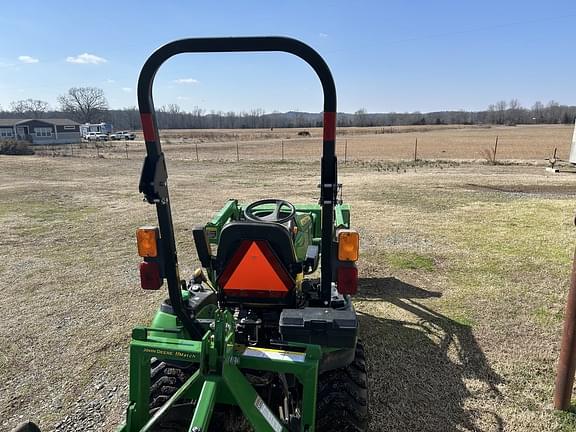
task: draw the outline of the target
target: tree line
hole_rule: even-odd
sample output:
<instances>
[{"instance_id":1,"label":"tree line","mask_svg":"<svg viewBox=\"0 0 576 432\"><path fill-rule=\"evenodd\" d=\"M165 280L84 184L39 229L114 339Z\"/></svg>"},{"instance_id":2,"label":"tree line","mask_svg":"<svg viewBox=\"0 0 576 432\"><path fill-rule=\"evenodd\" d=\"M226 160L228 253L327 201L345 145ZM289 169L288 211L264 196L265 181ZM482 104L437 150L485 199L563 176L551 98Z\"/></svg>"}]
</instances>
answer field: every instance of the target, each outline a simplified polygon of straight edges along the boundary
<instances>
[{"instance_id":1,"label":"tree line","mask_svg":"<svg viewBox=\"0 0 576 432\"><path fill-rule=\"evenodd\" d=\"M576 106L563 105L553 100L545 104L538 101L528 108L521 105L517 99L513 99L508 102L503 100L490 104L485 111L468 111L460 110L452 111L397 113L369 113L364 107L353 113L338 113L338 126L343 127L393 126L410 125L486 124L505 125L528 124L572 124L576 117ZM11 102L9 110L0 110L0 118L70 118L81 123L111 122L117 130L127 129L136 130L141 128L139 114L137 108L110 109L103 90L95 87L69 88L67 93L58 97L58 105L54 110L47 102L34 99L28 99ZM210 129L271 128L318 127L322 126L322 114L291 111L266 113L262 108L239 112L208 111L196 106L190 111L183 110L178 104L170 104L156 108L158 126L163 129Z\"/></svg>"}]
</instances>

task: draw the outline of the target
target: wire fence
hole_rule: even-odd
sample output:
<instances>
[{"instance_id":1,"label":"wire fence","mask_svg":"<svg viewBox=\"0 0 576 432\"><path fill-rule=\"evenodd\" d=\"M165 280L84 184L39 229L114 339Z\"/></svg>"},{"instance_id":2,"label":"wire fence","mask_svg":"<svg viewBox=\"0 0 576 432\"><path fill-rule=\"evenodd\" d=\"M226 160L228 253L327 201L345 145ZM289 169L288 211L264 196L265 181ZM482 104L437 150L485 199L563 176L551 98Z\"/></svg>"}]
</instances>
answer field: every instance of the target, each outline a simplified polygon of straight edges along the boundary
<instances>
[{"instance_id":1,"label":"wire fence","mask_svg":"<svg viewBox=\"0 0 576 432\"><path fill-rule=\"evenodd\" d=\"M552 156L556 148L558 158L564 158L568 156L571 140L558 133L539 136L528 136L520 134L489 135L469 134L451 134L406 136L410 134L364 135L343 137L336 140L336 153L340 162L381 160L402 161L433 160L473 160L493 162L511 160L544 160ZM169 159L196 161L307 161L318 160L322 151L322 140L316 136L311 138L220 141L214 142L190 139L162 139L163 149ZM66 157L120 159L142 159L145 154L145 143L138 141L118 141L94 142L60 145L33 145L36 155L50 157Z\"/></svg>"}]
</instances>

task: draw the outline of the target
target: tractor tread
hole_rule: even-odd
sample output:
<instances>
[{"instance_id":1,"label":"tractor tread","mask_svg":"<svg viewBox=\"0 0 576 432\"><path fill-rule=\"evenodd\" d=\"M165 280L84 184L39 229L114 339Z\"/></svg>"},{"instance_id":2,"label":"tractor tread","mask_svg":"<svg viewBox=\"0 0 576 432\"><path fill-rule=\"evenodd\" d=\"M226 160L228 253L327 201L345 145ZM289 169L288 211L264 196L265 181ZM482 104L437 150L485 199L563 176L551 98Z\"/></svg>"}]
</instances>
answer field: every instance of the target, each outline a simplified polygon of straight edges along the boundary
<instances>
[{"instance_id":1,"label":"tractor tread","mask_svg":"<svg viewBox=\"0 0 576 432\"><path fill-rule=\"evenodd\" d=\"M155 409L161 406L189 379L194 369L190 367L181 368L153 359L151 364L150 401L150 409Z\"/></svg>"},{"instance_id":2,"label":"tractor tread","mask_svg":"<svg viewBox=\"0 0 576 432\"><path fill-rule=\"evenodd\" d=\"M369 401L364 347L358 341L354 361L348 366L321 374L319 378L317 395L316 428L317 432L325 432L337 430L341 432L364 432L368 431L369 415Z\"/></svg>"},{"instance_id":3,"label":"tractor tread","mask_svg":"<svg viewBox=\"0 0 576 432\"><path fill-rule=\"evenodd\" d=\"M317 389L316 428L317 432L328 432L336 430L340 432L364 432L368 431L369 415L369 400L365 353L362 344L358 341L353 362L345 367L320 374ZM153 359L151 366L150 408L152 412L162 406L184 383L194 373L195 367L180 367ZM169 410L167 414L155 428L155 432L178 432L185 431L190 421L191 408L189 404Z\"/></svg>"}]
</instances>

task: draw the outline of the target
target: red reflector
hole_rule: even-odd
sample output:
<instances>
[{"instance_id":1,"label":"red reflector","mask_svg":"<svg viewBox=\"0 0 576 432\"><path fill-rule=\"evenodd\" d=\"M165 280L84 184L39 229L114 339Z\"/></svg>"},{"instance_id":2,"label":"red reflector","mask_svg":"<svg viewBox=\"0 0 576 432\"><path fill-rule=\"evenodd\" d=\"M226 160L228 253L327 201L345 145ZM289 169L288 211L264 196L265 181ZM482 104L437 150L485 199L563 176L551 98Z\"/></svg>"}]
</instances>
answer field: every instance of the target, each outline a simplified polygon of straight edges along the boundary
<instances>
[{"instance_id":1,"label":"red reflector","mask_svg":"<svg viewBox=\"0 0 576 432\"><path fill-rule=\"evenodd\" d=\"M324 112L323 137L323 141L334 141L336 132L336 112Z\"/></svg>"},{"instance_id":2,"label":"red reflector","mask_svg":"<svg viewBox=\"0 0 576 432\"><path fill-rule=\"evenodd\" d=\"M357 293L358 287L358 269L354 266L339 266L337 273L337 284L338 292L343 295L353 295Z\"/></svg>"},{"instance_id":3,"label":"red reflector","mask_svg":"<svg viewBox=\"0 0 576 432\"><path fill-rule=\"evenodd\" d=\"M163 284L163 280L160 275L160 268L159 263L155 262L142 262L139 267L140 273L141 287L146 290L156 290L160 288Z\"/></svg>"},{"instance_id":4,"label":"red reflector","mask_svg":"<svg viewBox=\"0 0 576 432\"><path fill-rule=\"evenodd\" d=\"M246 241L241 244L219 279L219 284L227 295L246 297L250 296L265 297L282 297L288 293L294 282L274 253L266 241Z\"/></svg>"},{"instance_id":5,"label":"red reflector","mask_svg":"<svg viewBox=\"0 0 576 432\"><path fill-rule=\"evenodd\" d=\"M141 120L143 131L145 141L155 141L156 139L155 131L153 121L152 114L148 113L141 113Z\"/></svg>"}]
</instances>

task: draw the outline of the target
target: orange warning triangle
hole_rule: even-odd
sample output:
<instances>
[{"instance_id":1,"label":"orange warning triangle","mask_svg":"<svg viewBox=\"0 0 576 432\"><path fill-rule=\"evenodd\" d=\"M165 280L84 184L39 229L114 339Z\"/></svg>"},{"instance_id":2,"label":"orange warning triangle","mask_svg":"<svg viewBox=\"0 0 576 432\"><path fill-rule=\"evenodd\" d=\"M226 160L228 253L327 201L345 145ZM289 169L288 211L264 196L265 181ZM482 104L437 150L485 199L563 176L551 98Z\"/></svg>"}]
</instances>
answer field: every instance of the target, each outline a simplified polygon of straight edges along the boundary
<instances>
[{"instance_id":1,"label":"orange warning triangle","mask_svg":"<svg viewBox=\"0 0 576 432\"><path fill-rule=\"evenodd\" d=\"M286 292L290 289L286 279L291 280L284 269L279 263L275 262L275 267L269 260L277 261L266 242L257 241L253 241L248 248L230 276L225 282L223 286L224 290L249 290Z\"/></svg>"}]
</instances>

